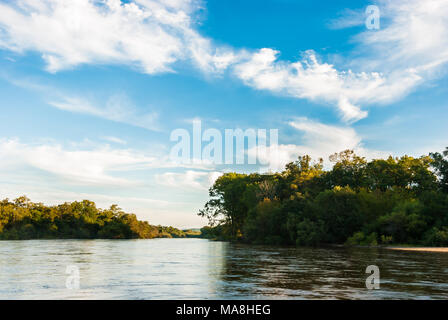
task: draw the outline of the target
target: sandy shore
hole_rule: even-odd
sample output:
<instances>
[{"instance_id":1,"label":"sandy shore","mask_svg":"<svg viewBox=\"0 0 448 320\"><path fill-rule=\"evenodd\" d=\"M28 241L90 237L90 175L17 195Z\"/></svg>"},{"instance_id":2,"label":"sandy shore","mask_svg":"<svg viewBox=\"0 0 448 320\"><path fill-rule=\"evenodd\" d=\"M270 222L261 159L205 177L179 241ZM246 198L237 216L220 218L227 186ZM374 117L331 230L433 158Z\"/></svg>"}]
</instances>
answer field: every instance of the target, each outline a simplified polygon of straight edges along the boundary
<instances>
[{"instance_id":1,"label":"sandy shore","mask_svg":"<svg viewBox=\"0 0 448 320\"><path fill-rule=\"evenodd\" d=\"M413 251L432 252L448 252L448 247L386 247L389 249L394 250Z\"/></svg>"}]
</instances>

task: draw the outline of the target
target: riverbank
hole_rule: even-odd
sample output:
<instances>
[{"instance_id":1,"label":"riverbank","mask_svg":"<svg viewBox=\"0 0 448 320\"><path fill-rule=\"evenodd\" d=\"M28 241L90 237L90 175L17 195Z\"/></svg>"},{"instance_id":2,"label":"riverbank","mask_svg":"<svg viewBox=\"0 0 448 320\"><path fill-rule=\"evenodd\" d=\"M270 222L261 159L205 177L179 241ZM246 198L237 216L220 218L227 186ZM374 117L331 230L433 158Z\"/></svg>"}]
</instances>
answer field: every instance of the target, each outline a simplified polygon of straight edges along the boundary
<instances>
[{"instance_id":1,"label":"riverbank","mask_svg":"<svg viewBox=\"0 0 448 320\"><path fill-rule=\"evenodd\" d=\"M385 247L388 249L392 250L411 251L432 252L443 252L448 253L448 247Z\"/></svg>"}]
</instances>

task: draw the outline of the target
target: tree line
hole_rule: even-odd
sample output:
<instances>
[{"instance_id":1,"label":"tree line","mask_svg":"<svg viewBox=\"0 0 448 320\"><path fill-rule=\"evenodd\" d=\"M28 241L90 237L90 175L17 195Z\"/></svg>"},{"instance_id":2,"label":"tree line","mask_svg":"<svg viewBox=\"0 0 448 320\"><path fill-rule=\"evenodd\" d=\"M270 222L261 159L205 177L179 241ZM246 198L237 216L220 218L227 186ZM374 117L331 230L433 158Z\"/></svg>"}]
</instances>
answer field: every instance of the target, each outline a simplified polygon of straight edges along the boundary
<instances>
[{"instance_id":1,"label":"tree line","mask_svg":"<svg viewBox=\"0 0 448 320\"><path fill-rule=\"evenodd\" d=\"M41 203L33 203L25 195L12 201L5 199L0 202L0 240L45 239L95 239L99 238L106 239L147 239L164 237L173 238L186 237L185 232L176 228L150 225L147 221L139 221L135 214L124 213L116 204L105 210L97 208L94 202L86 200L53 206L47 206Z\"/></svg>"},{"instance_id":2,"label":"tree line","mask_svg":"<svg viewBox=\"0 0 448 320\"><path fill-rule=\"evenodd\" d=\"M288 245L304 245L308 246L330 244L371 245L404 244L439 246L448 245L448 148L442 153L432 153L418 158L407 156L367 161L349 149L329 157L333 165L331 170L323 170L323 159L313 161L310 156L300 156L297 161L289 163L282 172L271 174L249 174L227 173L218 178L209 191L210 198L198 215L209 219L209 226L201 229L203 236L209 238L244 241L250 243Z\"/></svg>"}]
</instances>

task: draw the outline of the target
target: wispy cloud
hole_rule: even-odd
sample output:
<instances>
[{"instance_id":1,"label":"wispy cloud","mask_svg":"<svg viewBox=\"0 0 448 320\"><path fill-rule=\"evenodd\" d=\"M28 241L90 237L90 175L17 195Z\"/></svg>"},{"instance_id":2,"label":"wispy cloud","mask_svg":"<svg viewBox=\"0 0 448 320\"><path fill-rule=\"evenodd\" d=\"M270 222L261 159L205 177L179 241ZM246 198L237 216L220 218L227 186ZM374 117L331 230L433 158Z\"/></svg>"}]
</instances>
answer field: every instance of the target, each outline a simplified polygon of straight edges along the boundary
<instances>
[{"instance_id":1,"label":"wispy cloud","mask_svg":"<svg viewBox=\"0 0 448 320\"><path fill-rule=\"evenodd\" d=\"M433 72L440 72L439 68L448 62L448 18L448 2L444 0L431 0L423 1L413 0L395 1L379 0L379 7L382 17L388 19L387 25L379 30L374 32L365 31L357 35L354 40L358 41L363 57L353 62L369 69L398 70L407 70L411 69L426 79L431 78Z\"/></svg>"},{"instance_id":2,"label":"wispy cloud","mask_svg":"<svg viewBox=\"0 0 448 320\"><path fill-rule=\"evenodd\" d=\"M159 131L160 129L157 120L159 115L155 112L147 113L143 113L137 109L126 95L122 94L117 94L110 97L108 101L103 105L97 105L85 99L77 97L63 97L58 100L54 100L49 102L50 105L61 110L77 113L86 114L94 116L143 128L154 131Z\"/></svg>"},{"instance_id":3,"label":"wispy cloud","mask_svg":"<svg viewBox=\"0 0 448 320\"><path fill-rule=\"evenodd\" d=\"M113 149L108 146L101 146L84 150L76 149L69 149L57 144L42 144L34 145L21 143L17 140L3 139L0 142L0 161L2 170L11 170L11 168L21 169L25 166L38 169L56 176L60 178L77 184L86 185L128 186L137 184L140 182L129 179L115 176L114 172L123 172L141 169L143 167L151 167L156 162L156 158L145 155L131 150Z\"/></svg>"},{"instance_id":4,"label":"wispy cloud","mask_svg":"<svg viewBox=\"0 0 448 320\"><path fill-rule=\"evenodd\" d=\"M14 198L25 194L33 200L53 204L69 201L88 199L96 202L98 206L105 208L113 204L117 204L128 212L134 212L142 219L148 220L152 223L185 227L197 227L207 223L192 213L197 212L207 197L206 188L214 182L219 172L207 171L200 171L200 166L182 173L178 165L169 162L169 158L162 155L149 155L143 151L128 149L119 149L91 142L72 143L67 146L52 142L28 143L22 142L17 139L0 139L0 193L4 197ZM172 188L183 188L181 193L172 191ZM175 169L176 173L162 172Z\"/></svg>"},{"instance_id":5,"label":"wispy cloud","mask_svg":"<svg viewBox=\"0 0 448 320\"><path fill-rule=\"evenodd\" d=\"M117 137L111 136L106 136L102 137L103 140L118 144L125 145L127 144L127 141L124 140Z\"/></svg>"},{"instance_id":6,"label":"wispy cloud","mask_svg":"<svg viewBox=\"0 0 448 320\"><path fill-rule=\"evenodd\" d=\"M365 10L361 9L352 9L346 8L339 13L337 18L330 20L326 25L331 29L341 29L354 27L364 25L366 17Z\"/></svg>"},{"instance_id":7,"label":"wispy cloud","mask_svg":"<svg viewBox=\"0 0 448 320\"><path fill-rule=\"evenodd\" d=\"M107 144L98 144L90 141L78 143L71 143L69 147L55 142L24 143L17 139L0 139L0 171L8 172L12 170L20 171L27 167L38 169L70 182L81 185L125 186L142 184L140 180L122 177L133 171L148 171L153 169L168 170L173 168L180 169L189 169L190 174L186 175L192 183L198 178L204 178L201 183L214 176L214 165L210 163L182 164L171 161L168 154L150 154L145 151L113 147ZM169 181L175 181L176 175L168 176Z\"/></svg>"},{"instance_id":8,"label":"wispy cloud","mask_svg":"<svg viewBox=\"0 0 448 320\"><path fill-rule=\"evenodd\" d=\"M155 111L148 111L141 107L137 107L131 99L124 93L116 93L112 95L104 102L99 102L92 97L88 98L68 93L64 91L46 84L41 84L38 80L30 78L23 79L3 74L2 78L14 85L28 90L40 93L45 101L51 106L61 110L69 112L89 115L142 128L153 131L160 131L159 114ZM89 96L96 96L92 94Z\"/></svg>"}]
</instances>

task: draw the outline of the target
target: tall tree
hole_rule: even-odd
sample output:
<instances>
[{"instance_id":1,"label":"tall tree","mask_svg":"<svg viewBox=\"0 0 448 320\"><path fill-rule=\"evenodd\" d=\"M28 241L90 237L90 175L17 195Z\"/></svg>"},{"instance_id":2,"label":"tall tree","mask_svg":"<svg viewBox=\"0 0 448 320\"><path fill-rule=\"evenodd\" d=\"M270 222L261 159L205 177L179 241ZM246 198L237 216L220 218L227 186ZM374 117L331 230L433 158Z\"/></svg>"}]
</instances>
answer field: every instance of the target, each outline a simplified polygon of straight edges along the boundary
<instances>
[{"instance_id":1,"label":"tall tree","mask_svg":"<svg viewBox=\"0 0 448 320\"><path fill-rule=\"evenodd\" d=\"M437 153L430 153L430 157L431 156L433 160L432 167L434 168L439 180L440 187L444 192L448 192L448 148L447 146L446 150L441 153L435 152Z\"/></svg>"}]
</instances>

